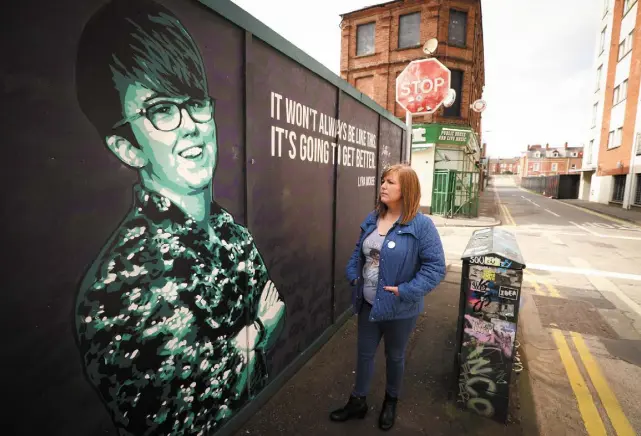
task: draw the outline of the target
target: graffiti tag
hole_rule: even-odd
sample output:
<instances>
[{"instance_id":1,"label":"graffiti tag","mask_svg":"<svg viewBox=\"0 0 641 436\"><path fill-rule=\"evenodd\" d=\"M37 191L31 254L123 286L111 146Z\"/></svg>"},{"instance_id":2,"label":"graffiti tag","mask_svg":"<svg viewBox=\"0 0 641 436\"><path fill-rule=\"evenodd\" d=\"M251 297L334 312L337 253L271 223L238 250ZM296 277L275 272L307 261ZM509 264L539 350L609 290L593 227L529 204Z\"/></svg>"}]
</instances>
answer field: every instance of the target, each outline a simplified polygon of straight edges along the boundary
<instances>
[{"instance_id":1,"label":"graffiti tag","mask_svg":"<svg viewBox=\"0 0 641 436\"><path fill-rule=\"evenodd\" d=\"M488 281L486 280L474 280L470 281L470 290L478 292L486 292L488 289Z\"/></svg>"},{"instance_id":2,"label":"graffiti tag","mask_svg":"<svg viewBox=\"0 0 641 436\"><path fill-rule=\"evenodd\" d=\"M517 288L513 288L504 286L500 286L499 289L499 296L500 298L504 298L512 300L518 300L519 291Z\"/></svg>"},{"instance_id":3,"label":"graffiti tag","mask_svg":"<svg viewBox=\"0 0 641 436\"><path fill-rule=\"evenodd\" d=\"M494 256L475 256L470 258L470 263L472 264L492 266L497 266L495 267L501 266L502 262L501 259Z\"/></svg>"},{"instance_id":4,"label":"graffiti tag","mask_svg":"<svg viewBox=\"0 0 641 436\"><path fill-rule=\"evenodd\" d=\"M491 281L495 281L496 277L496 272L493 270L483 270L482 274L482 278L485 280Z\"/></svg>"}]
</instances>

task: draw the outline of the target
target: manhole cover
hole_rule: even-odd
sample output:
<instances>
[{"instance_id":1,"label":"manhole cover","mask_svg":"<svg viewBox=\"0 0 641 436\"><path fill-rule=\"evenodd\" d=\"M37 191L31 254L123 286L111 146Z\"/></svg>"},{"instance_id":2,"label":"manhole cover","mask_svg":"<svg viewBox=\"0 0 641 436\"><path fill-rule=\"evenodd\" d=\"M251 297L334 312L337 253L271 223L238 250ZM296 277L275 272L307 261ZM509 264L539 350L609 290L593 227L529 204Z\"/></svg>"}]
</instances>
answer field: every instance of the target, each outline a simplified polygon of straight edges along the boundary
<instances>
[{"instance_id":1,"label":"manhole cover","mask_svg":"<svg viewBox=\"0 0 641 436\"><path fill-rule=\"evenodd\" d=\"M537 307L542 325L568 331L572 331L584 334L614 339L620 338L603 318L594 305L584 301L534 295L534 300Z\"/></svg>"}]
</instances>

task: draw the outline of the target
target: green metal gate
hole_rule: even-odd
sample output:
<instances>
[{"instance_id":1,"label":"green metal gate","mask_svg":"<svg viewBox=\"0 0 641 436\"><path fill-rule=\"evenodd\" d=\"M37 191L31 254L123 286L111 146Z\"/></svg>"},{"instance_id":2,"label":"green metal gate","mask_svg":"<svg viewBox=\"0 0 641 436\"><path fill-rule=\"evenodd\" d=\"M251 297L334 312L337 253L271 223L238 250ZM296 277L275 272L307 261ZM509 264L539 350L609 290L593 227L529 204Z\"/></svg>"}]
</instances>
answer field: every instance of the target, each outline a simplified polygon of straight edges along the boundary
<instances>
[{"instance_id":1,"label":"green metal gate","mask_svg":"<svg viewBox=\"0 0 641 436\"><path fill-rule=\"evenodd\" d=\"M431 213L435 215L450 215L452 210L456 185L456 170L437 170L434 172L433 193L431 209Z\"/></svg>"},{"instance_id":2,"label":"green metal gate","mask_svg":"<svg viewBox=\"0 0 641 436\"><path fill-rule=\"evenodd\" d=\"M452 216L478 217L478 207L479 199L478 195L479 191L479 172L462 171L458 171L456 175L455 198L453 203Z\"/></svg>"},{"instance_id":3,"label":"green metal gate","mask_svg":"<svg viewBox=\"0 0 641 436\"><path fill-rule=\"evenodd\" d=\"M443 215L448 217L459 216L474 217L478 216L478 194L479 172L448 170L436 170L434 173L433 194L432 199L431 214L438 215Z\"/></svg>"}]
</instances>

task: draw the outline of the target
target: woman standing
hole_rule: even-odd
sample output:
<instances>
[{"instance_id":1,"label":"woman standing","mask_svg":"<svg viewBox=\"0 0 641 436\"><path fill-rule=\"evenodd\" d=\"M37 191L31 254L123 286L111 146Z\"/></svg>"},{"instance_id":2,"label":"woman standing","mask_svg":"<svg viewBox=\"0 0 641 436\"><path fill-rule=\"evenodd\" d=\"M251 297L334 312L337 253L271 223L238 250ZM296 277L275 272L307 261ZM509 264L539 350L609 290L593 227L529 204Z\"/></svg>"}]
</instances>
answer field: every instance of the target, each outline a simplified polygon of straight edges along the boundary
<instances>
[{"instance_id":1,"label":"woman standing","mask_svg":"<svg viewBox=\"0 0 641 436\"><path fill-rule=\"evenodd\" d=\"M346 275L352 287L352 299L354 311L358 316L358 331L357 362L355 386L347 404L331 413L330 418L334 421L345 421L352 418L364 418L368 409L366 399L374 366L374 358L380 339L384 338L386 359L386 393L379 419L379 428L389 430L394 424L397 404L404 368L404 356L409 337L424 306L423 297L440 283L445 273L444 253L440 237L432 221L418 211L420 198L420 184L415 171L407 165L395 165L386 169L382 176L379 202L375 210L368 215L361 225L361 233L346 269Z\"/></svg>"}]
</instances>

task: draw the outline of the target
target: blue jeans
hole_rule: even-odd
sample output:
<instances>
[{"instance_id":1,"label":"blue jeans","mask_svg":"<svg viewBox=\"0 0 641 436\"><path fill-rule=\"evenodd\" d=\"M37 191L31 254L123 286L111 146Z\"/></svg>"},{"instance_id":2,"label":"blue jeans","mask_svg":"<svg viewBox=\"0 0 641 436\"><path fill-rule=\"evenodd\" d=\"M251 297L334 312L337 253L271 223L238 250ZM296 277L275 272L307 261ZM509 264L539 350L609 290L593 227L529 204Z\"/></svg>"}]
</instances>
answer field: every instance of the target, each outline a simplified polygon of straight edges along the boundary
<instances>
[{"instance_id":1,"label":"blue jeans","mask_svg":"<svg viewBox=\"0 0 641 436\"><path fill-rule=\"evenodd\" d=\"M358 349L355 387L352 394L356 396L364 396L368 394L374 367L374 358L380 339L384 337L386 361L386 392L394 398L398 398L404 370L405 352L409 337L416 324L418 316L406 319L377 322L369 321L371 306L365 302L358 316Z\"/></svg>"}]
</instances>

